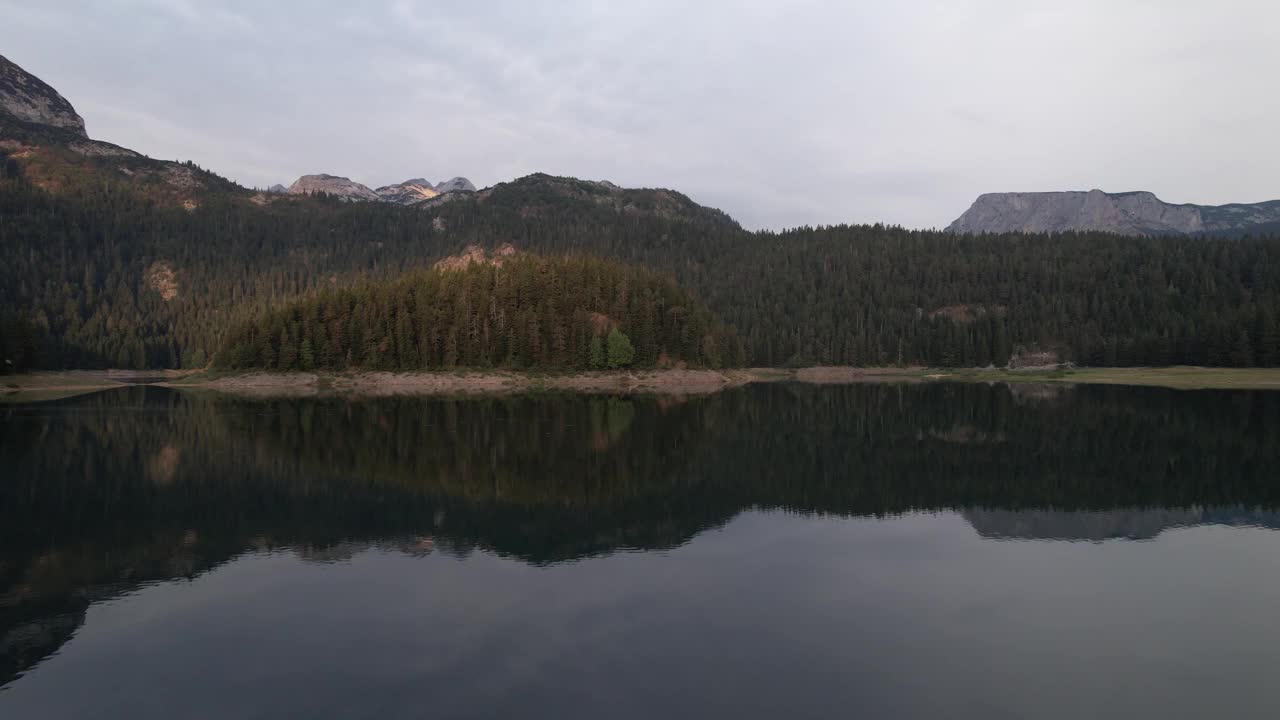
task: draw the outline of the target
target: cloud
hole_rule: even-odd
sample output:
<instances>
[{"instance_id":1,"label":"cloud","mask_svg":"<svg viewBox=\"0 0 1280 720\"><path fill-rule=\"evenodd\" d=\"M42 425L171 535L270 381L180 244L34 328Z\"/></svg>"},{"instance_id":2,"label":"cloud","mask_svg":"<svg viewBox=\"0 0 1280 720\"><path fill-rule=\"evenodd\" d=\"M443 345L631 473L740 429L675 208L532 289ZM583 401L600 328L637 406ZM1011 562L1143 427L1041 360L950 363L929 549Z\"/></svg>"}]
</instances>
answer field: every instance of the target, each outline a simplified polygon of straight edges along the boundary
<instances>
[{"instance_id":1,"label":"cloud","mask_svg":"<svg viewBox=\"0 0 1280 720\"><path fill-rule=\"evenodd\" d=\"M248 184L286 183L300 173L329 171L376 185L417 176L440 178L461 173L484 185L534 171L610 179L625 185L675 187L756 227L878 221L924 227L945 225L983 191L1090 188L1147 189L1179 202L1254 201L1280 196L1270 181L1280 153L1270 137L1280 100L1260 83L1259 75L1280 62L1280 9L1268 3L1153 1L1053 3L1006 0L907 1L895 3L605 1L430 3L411 0L199 3L192 0L140 0L111 4L66 1L29 5L0 0L0 40L9 56L54 84L80 109L94 135L161 157L180 155Z\"/></svg>"}]
</instances>

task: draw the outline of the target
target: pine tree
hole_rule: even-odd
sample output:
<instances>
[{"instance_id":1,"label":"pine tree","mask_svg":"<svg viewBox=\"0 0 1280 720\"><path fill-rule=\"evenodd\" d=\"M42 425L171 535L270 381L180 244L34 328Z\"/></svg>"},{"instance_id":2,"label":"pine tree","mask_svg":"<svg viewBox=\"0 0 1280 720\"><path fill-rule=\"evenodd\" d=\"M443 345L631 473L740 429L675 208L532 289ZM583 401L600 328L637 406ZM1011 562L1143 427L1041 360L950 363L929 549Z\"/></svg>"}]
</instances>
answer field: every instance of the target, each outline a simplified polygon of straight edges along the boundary
<instances>
[{"instance_id":1,"label":"pine tree","mask_svg":"<svg viewBox=\"0 0 1280 720\"><path fill-rule=\"evenodd\" d=\"M310 338L304 338L301 343L300 348L299 357L301 369L305 371L309 371L315 369L315 355Z\"/></svg>"},{"instance_id":2,"label":"pine tree","mask_svg":"<svg viewBox=\"0 0 1280 720\"><path fill-rule=\"evenodd\" d=\"M592 337L589 344L588 365L591 369L599 370L605 368L606 362L604 344L598 335Z\"/></svg>"},{"instance_id":3,"label":"pine tree","mask_svg":"<svg viewBox=\"0 0 1280 720\"><path fill-rule=\"evenodd\" d=\"M1239 335L1234 346L1231 351L1230 358L1231 364L1236 367L1253 367L1254 361L1252 346L1247 332L1242 331Z\"/></svg>"},{"instance_id":4,"label":"pine tree","mask_svg":"<svg viewBox=\"0 0 1280 720\"><path fill-rule=\"evenodd\" d=\"M279 337L279 347L277 365L280 370L289 370L296 369L296 365L298 358L297 348L292 337L287 330L281 330Z\"/></svg>"}]
</instances>

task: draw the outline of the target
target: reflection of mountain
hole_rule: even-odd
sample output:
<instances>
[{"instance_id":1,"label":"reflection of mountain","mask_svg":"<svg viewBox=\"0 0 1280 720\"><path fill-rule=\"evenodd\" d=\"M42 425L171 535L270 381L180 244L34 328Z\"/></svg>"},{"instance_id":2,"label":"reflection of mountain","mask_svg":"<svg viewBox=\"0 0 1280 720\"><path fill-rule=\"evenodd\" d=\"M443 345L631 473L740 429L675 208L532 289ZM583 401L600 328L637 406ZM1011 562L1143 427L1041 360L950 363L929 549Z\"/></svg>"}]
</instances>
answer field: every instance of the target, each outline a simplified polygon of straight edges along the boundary
<instances>
[{"instance_id":1,"label":"reflection of mountain","mask_svg":"<svg viewBox=\"0 0 1280 720\"><path fill-rule=\"evenodd\" d=\"M1106 511L1004 510L965 509L961 514L982 537L989 539L1099 541L1118 539L1129 540L1152 540L1166 530L1199 525L1214 524L1229 526L1280 529L1280 513L1245 509L1217 508L1211 509L1195 508L1191 509L1133 509Z\"/></svg>"},{"instance_id":2,"label":"reflection of mountain","mask_svg":"<svg viewBox=\"0 0 1280 720\"><path fill-rule=\"evenodd\" d=\"M985 537L1069 538L1154 537L1165 527L1211 522L1277 527L1280 490L1272 476L1280 456L1280 393L1196 393L1090 387L1062 393L1051 402L1029 402L1005 388L942 384L907 386L756 386L683 402L563 395L463 399L291 400L258 401L182 395L155 388L130 388L33 407L9 407L0 424L0 685L66 643L92 603L152 582L198 575L243 553L288 548L310 562L340 562L365 549L466 554L478 548L539 565L627 549L672 548L750 508L771 508L835 515L886 515L926 509L959 508Z\"/></svg>"}]
</instances>

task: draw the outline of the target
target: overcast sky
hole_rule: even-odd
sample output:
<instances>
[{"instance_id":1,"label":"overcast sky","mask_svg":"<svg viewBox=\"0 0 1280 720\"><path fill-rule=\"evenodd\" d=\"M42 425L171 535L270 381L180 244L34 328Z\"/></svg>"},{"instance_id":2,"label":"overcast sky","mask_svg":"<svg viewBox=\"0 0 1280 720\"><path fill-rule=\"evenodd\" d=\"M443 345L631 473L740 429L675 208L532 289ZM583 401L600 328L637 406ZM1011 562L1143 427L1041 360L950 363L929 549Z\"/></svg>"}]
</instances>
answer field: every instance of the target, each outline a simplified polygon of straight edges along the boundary
<instances>
[{"instance_id":1,"label":"overcast sky","mask_svg":"<svg viewBox=\"0 0 1280 720\"><path fill-rule=\"evenodd\" d=\"M539 171L646 187L671 187L728 212L752 228L847 222L885 222L917 227L944 227L982 192L1103 188L1110 191L1149 189L1170 202L1249 202L1280 198L1280 1L1133 0L1080 1L984 0L846 2L575 0L457 2L417 1L0 0L0 52L59 89L85 118L89 134L164 159L188 159L249 186L289 183L302 173L330 172L375 186L421 176L433 181L460 174L483 186Z\"/></svg>"}]
</instances>

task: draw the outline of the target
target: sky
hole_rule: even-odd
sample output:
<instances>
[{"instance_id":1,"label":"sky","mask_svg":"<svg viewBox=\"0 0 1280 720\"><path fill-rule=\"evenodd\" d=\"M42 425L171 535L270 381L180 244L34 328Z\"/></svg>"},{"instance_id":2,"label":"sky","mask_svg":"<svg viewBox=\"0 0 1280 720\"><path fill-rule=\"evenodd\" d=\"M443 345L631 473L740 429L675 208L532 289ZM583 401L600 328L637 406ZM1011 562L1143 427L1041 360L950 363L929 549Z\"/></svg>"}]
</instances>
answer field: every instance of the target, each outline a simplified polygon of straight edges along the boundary
<instances>
[{"instance_id":1,"label":"sky","mask_svg":"<svg viewBox=\"0 0 1280 720\"><path fill-rule=\"evenodd\" d=\"M89 134L163 159L190 160L248 186L287 185L301 174L328 172L375 186L422 176L434 182L461 174L482 187L536 172L609 180L628 187L669 187L727 212L750 228L877 222L923 228L944 227L983 192L1087 189L1152 191L1166 201L1214 204L1280 199L1277 72L1280 67L1280 3L1269 0L1087 0L805 1L571 0L459 2L292 0L0 0L0 53L57 88L85 119Z\"/></svg>"}]
</instances>

